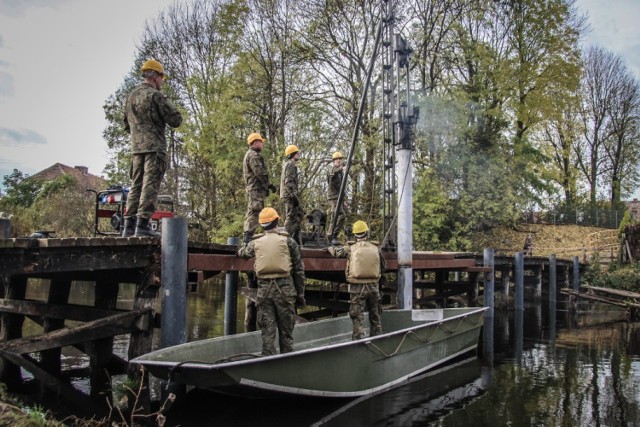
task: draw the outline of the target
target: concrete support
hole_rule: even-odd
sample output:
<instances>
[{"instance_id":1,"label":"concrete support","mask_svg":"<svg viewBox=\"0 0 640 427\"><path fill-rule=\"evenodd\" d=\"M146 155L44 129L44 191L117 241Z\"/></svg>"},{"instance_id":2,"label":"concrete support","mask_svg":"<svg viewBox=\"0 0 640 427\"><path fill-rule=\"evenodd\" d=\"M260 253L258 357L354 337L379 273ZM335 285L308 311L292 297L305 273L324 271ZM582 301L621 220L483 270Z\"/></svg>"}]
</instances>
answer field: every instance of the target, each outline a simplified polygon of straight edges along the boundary
<instances>
[{"instance_id":1,"label":"concrete support","mask_svg":"<svg viewBox=\"0 0 640 427\"><path fill-rule=\"evenodd\" d=\"M186 327L187 322L186 303L186 290L188 247L187 220L183 218L163 218L162 223L161 256L161 273L163 297L162 312L161 347L167 347L185 343L187 338Z\"/></svg>"},{"instance_id":2,"label":"concrete support","mask_svg":"<svg viewBox=\"0 0 640 427\"><path fill-rule=\"evenodd\" d=\"M483 266L491 268L491 271L485 273L484 289L484 300L485 306L489 308L485 313L483 335L483 357L492 363L493 359L493 342L494 304L494 289L495 285L494 278L494 252L493 248L485 248L483 254Z\"/></svg>"},{"instance_id":3,"label":"concrete support","mask_svg":"<svg viewBox=\"0 0 640 427\"><path fill-rule=\"evenodd\" d=\"M225 298L224 321L224 334L228 335L237 334L237 311L238 285L239 273L236 271L226 272L225 285ZM226 240L228 245L237 245L241 242L238 237L230 237Z\"/></svg>"}]
</instances>

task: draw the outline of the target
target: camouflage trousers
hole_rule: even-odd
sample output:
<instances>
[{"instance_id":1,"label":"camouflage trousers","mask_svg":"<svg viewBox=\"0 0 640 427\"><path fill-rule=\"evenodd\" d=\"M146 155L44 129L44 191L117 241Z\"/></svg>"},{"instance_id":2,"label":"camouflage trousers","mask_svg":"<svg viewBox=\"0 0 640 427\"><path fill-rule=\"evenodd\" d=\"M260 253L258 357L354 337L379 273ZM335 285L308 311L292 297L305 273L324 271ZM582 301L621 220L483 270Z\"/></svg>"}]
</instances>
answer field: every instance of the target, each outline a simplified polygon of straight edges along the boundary
<instances>
[{"instance_id":1,"label":"camouflage trousers","mask_svg":"<svg viewBox=\"0 0 640 427\"><path fill-rule=\"evenodd\" d=\"M264 207L264 200L267 195L262 193L258 191L252 191L247 194L248 203L247 204L247 210L245 214L244 221L243 231L246 233L254 234L259 225L259 221L258 220L259 214Z\"/></svg>"},{"instance_id":2,"label":"camouflage trousers","mask_svg":"<svg viewBox=\"0 0 640 427\"><path fill-rule=\"evenodd\" d=\"M336 222L335 231L332 233L331 226L333 219L333 214L335 210L337 203L337 199L335 200L329 200L329 213L327 216L327 234L332 234L337 237L340 231L344 230L344 226L346 218L347 213L344 204L337 214L337 218Z\"/></svg>"},{"instance_id":3,"label":"camouflage trousers","mask_svg":"<svg viewBox=\"0 0 640 427\"><path fill-rule=\"evenodd\" d=\"M377 282L367 284L349 284L350 301L349 316L351 317L353 324L352 340L357 340L365 337L364 327L363 324L365 311L369 311L370 336L375 336L382 333L382 328L380 316L381 314L380 294Z\"/></svg>"},{"instance_id":4,"label":"camouflage trousers","mask_svg":"<svg viewBox=\"0 0 640 427\"><path fill-rule=\"evenodd\" d=\"M150 218L155 211L155 206L160 188L161 183L166 170L166 154L162 153L150 152L152 153L133 154L130 172L130 176L132 183L128 196L125 216L128 217Z\"/></svg>"},{"instance_id":5,"label":"camouflage trousers","mask_svg":"<svg viewBox=\"0 0 640 427\"><path fill-rule=\"evenodd\" d=\"M304 211L300 205L295 206L293 202L285 201L285 218L284 227L287 232L294 240L298 241L298 235L301 231L301 224L304 217Z\"/></svg>"},{"instance_id":6,"label":"camouflage trousers","mask_svg":"<svg viewBox=\"0 0 640 427\"><path fill-rule=\"evenodd\" d=\"M280 353L287 353L293 351L293 332L295 321L295 299L296 291L291 283L277 283L281 280L268 280L259 279L257 299L257 322L262 334L262 355L267 356L277 354L275 345L276 331L278 332Z\"/></svg>"}]
</instances>

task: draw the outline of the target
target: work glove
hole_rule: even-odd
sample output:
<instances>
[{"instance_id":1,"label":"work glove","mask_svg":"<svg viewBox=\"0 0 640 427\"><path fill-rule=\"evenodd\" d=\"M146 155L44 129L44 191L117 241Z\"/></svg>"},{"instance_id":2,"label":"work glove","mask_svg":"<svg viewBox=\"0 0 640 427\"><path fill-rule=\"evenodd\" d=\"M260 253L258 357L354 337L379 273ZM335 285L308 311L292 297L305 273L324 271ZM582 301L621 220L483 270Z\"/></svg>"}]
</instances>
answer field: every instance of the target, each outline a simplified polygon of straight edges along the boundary
<instances>
[{"instance_id":1,"label":"work glove","mask_svg":"<svg viewBox=\"0 0 640 427\"><path fill-rule=\"evenodd\" d=\"M301 307L307 306L306 305L306 301L303 295L300 295L296 296L296 306Z\"/></svg>"},{"instance_id":2,"label":"work glove","mask_svg":"<svg viewBox=\"0 0 640 427\"><path fill-rule=\"evenodd\" d=\"M271 193L276 193L277 191L277 189L275 185L274 184L270 184L269 183L268 188Z\"/></svg>"}]
</instances>

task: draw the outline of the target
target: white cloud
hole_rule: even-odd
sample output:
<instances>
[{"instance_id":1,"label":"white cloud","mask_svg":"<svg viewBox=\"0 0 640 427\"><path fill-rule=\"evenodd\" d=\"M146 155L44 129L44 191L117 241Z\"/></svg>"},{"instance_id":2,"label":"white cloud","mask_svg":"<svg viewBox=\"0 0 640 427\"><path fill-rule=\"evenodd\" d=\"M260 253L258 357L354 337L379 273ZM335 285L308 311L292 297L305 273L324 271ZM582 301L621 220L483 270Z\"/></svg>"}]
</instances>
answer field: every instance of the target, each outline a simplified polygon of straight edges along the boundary
<instances>
[{"instance_id":1,"label":"white cloud","mask_svg":"<svg viewBox=\"0 0 640 427\"><path fill-rule=\"evenodd\" d=\"M46 138L38 133L28 129L20 129L20 130L4 128L0 128L0 147L22 146L27 145L35 145L46 144Z\"/></svg>"},{"instance_id":2,"label":"white cloud","mask_svg":"<svg viewBox=\"0 0 640 427\"><path fill-rule=\"evenodd\" d=\"M5 15L11 17L24 17L28 9L35 8L46 7L55 9L60 5L75 0L0 0L0 15Z\"/></svg>"},{"instance_id":3,"label":"white cloud","mask_svg":"<svg viewBox=\"0 0 640 427\"><path fill-rule=\"evenodd\" d=\"M640 38L639 30L640 14L640 2L636 0L615 0L611 1L593 0L576 0L579 10L588 14L588 20L591 30L586 36L585 43L599 45L623 57L627 65L636 75L640 80L640 46L638 42Z\"/></svg>"}]
</instances>

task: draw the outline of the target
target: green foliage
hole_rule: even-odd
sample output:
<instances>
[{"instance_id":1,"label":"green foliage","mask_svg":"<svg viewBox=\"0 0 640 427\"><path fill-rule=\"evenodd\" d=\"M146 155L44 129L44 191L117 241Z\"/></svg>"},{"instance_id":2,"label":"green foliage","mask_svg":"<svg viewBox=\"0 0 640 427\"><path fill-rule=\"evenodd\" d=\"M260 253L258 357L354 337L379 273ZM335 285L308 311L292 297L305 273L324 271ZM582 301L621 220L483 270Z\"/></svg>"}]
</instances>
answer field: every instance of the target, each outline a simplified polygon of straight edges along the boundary
<instances>
[{"instance_id":1,"label":"green foliage","mask_svg":"<svg viewBox=\"0 0 640 427\"><path fill-rule=\"evenodd\" d=\"M15 169L11 181L13 186L8 188L7 196L0 200L0 211L11 214L11 226L14 237L25 237L37 230L50 230L56 232L56 237L91 236L92 232L94 209L94 200L93 195L80 186L76 179L69 175L63 175L54 180L43 182L32 179L19 179L23 174Z\"/></svg>"},{"instance_id":2,"label":"green foliage","mask_svg":"<svg viewBox=\"0 0 640 427\"><path fill-rule=\"evenodd\" d=\"M632 216L631 211L627 209L627 210L624 211L624 215L623 218L620 223L619 228L618 226L619 235L621 235L625 232L625 228L626 228L637 223L637 219L636 218Z\"/></svg>"},{"instance_id":3,"label":"green foliage","mask_svg":"<svg viewBox=\"0 0 640 427\"><path fill-rule=\"evenodd\" d=\"M16 207L21 207L28 208L33 204L42 185L41 182L27 179L29 175L24 175L20 170L14 169L12 173L3 177L3 185L5 188L6 195L0 200L0 211L11 211L11 208Z\"/></svg>"},{"instance_id":4,"label":"green foliage","mask_svg":"<svg viewBox=\"0 0 640 427\"><path fill-rule=\"evenodd\" d=\"M66 425L52 418L48 411L37 405L32 407L26 406L19 400L7 392L6 385L0 382L0 426L23 427L62 427Z\"/></svg>"},{"instance_id":5,"label":"green foliage","mask_svg":"<svg viewBox=\"0 0 640 427\"><path fill-rule=\"evenodd\" d=\"M620 267L615 264L611 264L608 270L603 271L598 263L591 263L584 275L584 281L593 286L610 288L624 290L634 292L640 292L640 263L631 264Z\"/></svg>"}]
</instances>

